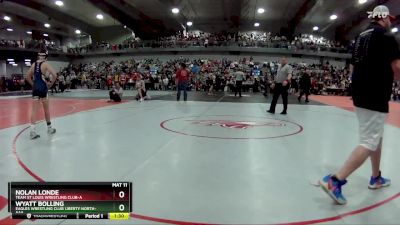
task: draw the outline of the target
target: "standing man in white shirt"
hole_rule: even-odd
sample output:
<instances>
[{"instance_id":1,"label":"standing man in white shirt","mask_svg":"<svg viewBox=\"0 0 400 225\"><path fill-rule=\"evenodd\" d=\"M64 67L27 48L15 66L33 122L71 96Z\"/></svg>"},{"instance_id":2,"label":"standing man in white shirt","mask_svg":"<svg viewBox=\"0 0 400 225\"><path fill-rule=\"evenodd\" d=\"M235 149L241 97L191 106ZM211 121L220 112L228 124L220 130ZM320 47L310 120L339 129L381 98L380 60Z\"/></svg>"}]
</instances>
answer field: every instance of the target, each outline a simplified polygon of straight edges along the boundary
<instances>
[{"instance_id":1,"label":"standing man in white shirt","mask_svg":"<svg viewBox=\"0 0 400 225\"><path fill-rule=\"evenodd\" d=\"M240 99L242 96L242 88L243 82L245 79L245 75L241 70L241 66L240 68L237 64L234 69L235 70L234 75L236 83L235 98L239 92L239 94Z\"/></svg>"},{"instance_id":2,"label":"standing man in white shirt","mask_svg":"<svg viewBox=\"0 0 400 225\"><path fill-rule=\"evenodd\" d=\"M288 92L290 85L290 81L292 77L292 71L293 73L292 67L288 64L288 60L287 58L283 58L280 60L280 64L278 68L277 74L275 78L275 84L270 85L272 89L274 89L273 99L271 103L270 108L267 112L273 114L275 114L275 108L280 95L282 95L284 109L281 113L282 115L286 115L287 114L288 102Z\"/></svg>"}]
</instances>

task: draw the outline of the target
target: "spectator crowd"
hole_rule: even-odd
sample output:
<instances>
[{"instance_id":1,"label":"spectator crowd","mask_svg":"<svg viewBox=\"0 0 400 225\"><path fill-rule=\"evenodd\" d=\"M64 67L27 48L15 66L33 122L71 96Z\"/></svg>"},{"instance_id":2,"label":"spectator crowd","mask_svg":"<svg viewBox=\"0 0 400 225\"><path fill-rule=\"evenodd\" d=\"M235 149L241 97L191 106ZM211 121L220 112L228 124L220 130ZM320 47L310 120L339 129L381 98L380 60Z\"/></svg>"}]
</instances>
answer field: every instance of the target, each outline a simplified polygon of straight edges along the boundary
<instances>
[{"instance_id":1,"label":"spectator crowd","mask_svg":"<svg viewBox=\"0 0 400 225\"><path fill-rule=\"evenodd\" d=\"M176 48L199 47L216 47L231 46L248 47L271 48L280 48L294 50L327 51L343 53L347 53L349 49L337 42L330 41L324 38L311 35L301 35L297 36L291 41L284 36L277 35L273 36L270 32L266 33L246 32L240 32L236 34L224 33L207 33L198 31L196 32L188 32L184 34L180 33L176 35L168 37L160 38L157 40L143 41L136 37L132 37L127 39L121 43L117 44L111 44L107 42L99 42L90 44L86 46L77 47L68 49L68 52L74 54L85 54L89 52L119 51L124 50L129 50L143 48Z\"/></svg>"},{"instance_id":2,"label":"spectator crowd","mask_svg":"<svg viewBox=\"0 0 400 225\"><path fill-rule=\"evenodd\" d=\"M278 66L277 62L254 62L252 58L245 58L234 61L226 59L217 60L203 59L195 59L193 60L181 58L163 62L158 59L148 59L136 60L132 59L120 62L111 61L107 62L71 64L67 67L62 69L59 73L56 84L52 89L52 92L56 92L79 88L98 89L112 90L115 83L119 84L123 90L130 90L134 89L138 80L143 81L145 90L176 90L175 75L181 63L184 63L191 72L188 90L204 91L211 95L219 91L231 92L235 92L235 79L233 75L233 68L237 67L246 74L242 86L243 92L261 92L267 95L269 91L269 87L274 81ZM343 67L333 66L327 62L323 64L289 63L293 68L293 77L291 81L291 86L290 93L294 94L300 91L299 83L301 78L304 74L308 74L311 80L310 89L311 93L317 95L351 95L351 78L347 69ZM7 79L4 77L0 78L0 91L6 91L27 90L29 88L21 75ZM400 83L393 83L393 100L400 100Z\"/></svg>"},{"instance_id":3,"label":"spectator crowd","mask_svg":"<svg viewBox=\"0 0 400 225\"><path fill-rule=\"evenodd\" d=\"M284 36L278 35L272 35L271 32L249 32L227 33L209 33L196 31L194 32L187 32L168 37L163 37L156 40L148 40L144 41L137 37L131 37L118 44L112 44L108 42L98 42L89 44L85 46L79 46L66 48L69 54L84 54L92 52L117 51L124 50L130 50L142 48L176 48L199 47L212 47L231 46L269 48L280 48L293 50L326 51L346 53L350 50L337 42L331 41L321 37L305 34L296 36L292 41ZM8 40L2 39L0 42L0 47L10 47L17 48L38 49L45 44L49 50L56 51L62 51L62 47L57 45L54 41L44 40Z\"/></svg>"},{"instance_id":4,"label":"spectator crowd","mask_svg":"<svg viewBox=\"0 0 400 225\"><path fill-rule=\"evenodd\" d=\"M56 45L54 41L40 40L36 40L32 39L28 41L22 39L18 40L11 40L1 39L0 42L0 47L9 48L16 48L35 49L39 49L43 46L47 46L45 47L49 50L56 51L61 51L62 49Z\"/></svg>"}]
</instances>

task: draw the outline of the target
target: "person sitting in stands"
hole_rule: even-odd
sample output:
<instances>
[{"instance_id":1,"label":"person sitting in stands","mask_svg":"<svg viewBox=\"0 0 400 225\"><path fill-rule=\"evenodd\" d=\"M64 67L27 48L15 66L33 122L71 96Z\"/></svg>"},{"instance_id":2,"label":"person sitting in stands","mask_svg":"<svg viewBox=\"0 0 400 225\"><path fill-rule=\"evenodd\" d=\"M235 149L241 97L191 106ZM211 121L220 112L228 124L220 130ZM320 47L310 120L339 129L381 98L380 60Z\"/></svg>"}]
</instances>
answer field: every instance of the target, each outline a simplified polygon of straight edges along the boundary
<instances>
[{"instance_id":1,"label":"person sitting in stands","mask_svg":"<svg viewBox=\"0 0 400 225\"><path fill-rule=\"evenodd\" d=\"M111 101L117 102L121 102L123 93L123 90L119 83L120 82L115 82L115 86L113 88L109 93L110 98L109 102L113 102Z\"/></svg>"}]
</instances>

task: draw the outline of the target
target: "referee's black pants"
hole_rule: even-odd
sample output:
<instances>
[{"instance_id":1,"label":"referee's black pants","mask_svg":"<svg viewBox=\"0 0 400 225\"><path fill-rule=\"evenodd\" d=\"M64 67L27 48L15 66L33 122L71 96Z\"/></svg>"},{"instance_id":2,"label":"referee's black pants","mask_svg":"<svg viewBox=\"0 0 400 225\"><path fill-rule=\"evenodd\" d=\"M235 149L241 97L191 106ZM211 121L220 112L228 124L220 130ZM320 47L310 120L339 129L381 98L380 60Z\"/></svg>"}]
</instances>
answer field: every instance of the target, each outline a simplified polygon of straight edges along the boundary
<instances>
[{"instance_id":1,"label":"referee's black pants","mask_svg":"<svg viewBox=\"0 0 400 225\"><path fill-rule=\"evenodd\" d=\"M284 110L283 108L283 112L287 112L288 100L288 90L290 85L283 86L282 83L277 83L276 82L275 87L273 90L273 97L269 111L274 113L275 111L276 105L280 96L281 95L282 95Z\"/></svg>"},{"instance_id":2,"label":"referee's black pants","mask_svg":"<svg viewBox=\"0 0 400 225\"><path fill-rule=\"evenodd\" d=\"M243 82L241 81L236 81L235 98L239 92L239 97L242 97L242 88Z\"/></svg>"}]
</instances>

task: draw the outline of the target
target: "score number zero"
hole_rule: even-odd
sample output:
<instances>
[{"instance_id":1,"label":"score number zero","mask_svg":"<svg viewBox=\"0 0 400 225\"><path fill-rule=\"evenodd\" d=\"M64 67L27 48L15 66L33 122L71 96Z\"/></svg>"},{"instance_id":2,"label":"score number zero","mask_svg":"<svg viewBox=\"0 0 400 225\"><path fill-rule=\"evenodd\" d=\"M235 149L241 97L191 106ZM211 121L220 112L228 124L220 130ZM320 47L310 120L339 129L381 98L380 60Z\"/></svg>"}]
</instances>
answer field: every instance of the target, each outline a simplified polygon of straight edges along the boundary
<instances>
[{"instance_id":1,"label":"score number zero","mask_svg":"<svg viewBox=\"0 0 400 225\"><path fill-rule=\"evenodd\" d=\"M126 183L112 183L112 187L128 187L128 184ZM125 193L124 191L120 191L118 195L119 197L119 198L123 199L125 197ZM125 206L122 204L119 205L119 210L122 211L126 210L125 209Z\"/></svg>"},{"instance_id":2,"label":"score number zero","mask_svg":"<svg viewBox=\"0 0 400 225\"><path fill-rule=\"evenodd\" d=\"M119 194L119 196L122 200L125 196L125 192L124 191L120 191ZM125 206L122 204L119 205L119 210L122 211L126 210L125 209Z\"/></svg>"}]
</instances>

